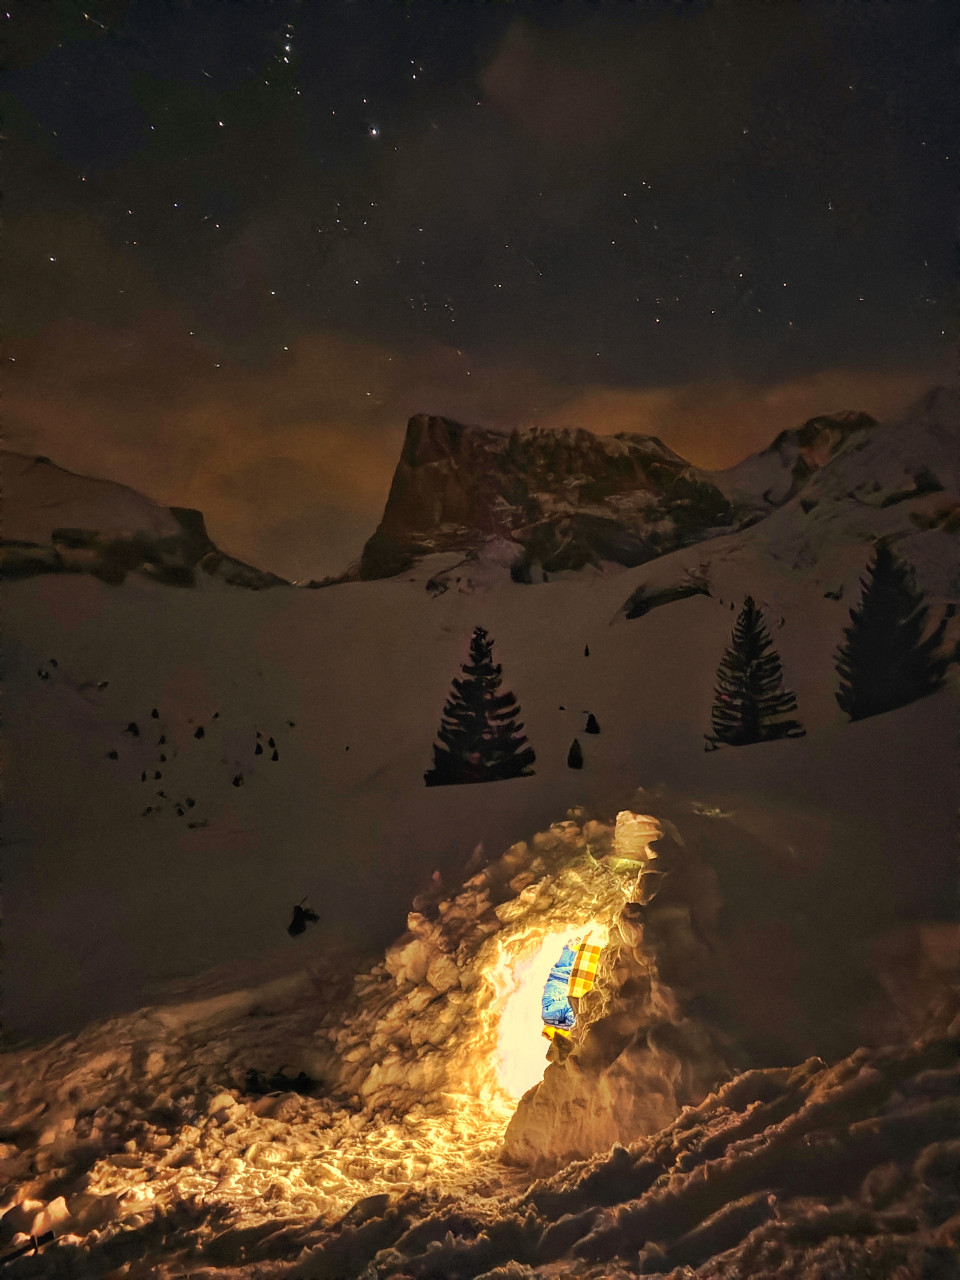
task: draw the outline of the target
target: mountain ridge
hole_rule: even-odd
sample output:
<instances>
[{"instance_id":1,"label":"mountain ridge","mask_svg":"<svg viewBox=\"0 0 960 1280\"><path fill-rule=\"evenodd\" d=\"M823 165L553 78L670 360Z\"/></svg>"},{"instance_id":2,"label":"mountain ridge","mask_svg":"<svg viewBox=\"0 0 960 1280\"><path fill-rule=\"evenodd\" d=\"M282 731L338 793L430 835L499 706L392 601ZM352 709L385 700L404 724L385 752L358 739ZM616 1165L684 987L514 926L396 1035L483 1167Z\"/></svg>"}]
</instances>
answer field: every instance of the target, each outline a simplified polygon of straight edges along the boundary
<instances>
[{"instance_id":1,"label":"mountain ridge","mask_svg":"<svg viewBox=\"0 0 960 1280\"><path fill-rule=\"evenodd\" d=\"M658 438L631 433L600 437L582 428L499 430L462 424L440 416L416 414L410 420L380 524L364 547L356 575L365 580L394 576L422 556L451 550L476 555L488 539L499 539L515 545L514 576L518 581L532 581L534 565L550 573L608 561L631 567L695 539L711 528L729 529L735 522L735 510L719 489Z\"/></svg>"},{"instance_id":2,"label":"mountain ridge","mask_svg":"<svg viewBox=\"0 0 960 1280\"><path fill-rule=\"evenodd\" d=\"M209 537L202 512L190 508L161 506L128 485L71 472L42 455L34 456L0 450L4 495L3 535L0 539L0 576L10 579L49 573L88 573L112 584L119 584L133 571L170 586L193 586L199 571L233 585L255 590L289 584L277 575L256 568L224 553Z\"/></svg>"},{"instance_id":3,"label":"mountain ridge","mask_svg":"<svg viewBox=\"0 0 960 1280\"><path fill-rule=\"evenodd\" d=\"M341 574L296 585L316 587L393 577L436 555L446 558L427 583L434 594L462 581L475 584L508 573L519 583L541 582L557 572L640 566L675 551L765 522L799 502L803 512L848 500L871 507L943 495L909 516L919 529L953 518L939 510L959 486L951 459L960 427L960 391L935 386L895 420L880 423L869 414L851 409L819 415L779 433L769 445L723 471L697 468L656 437L627 431L601 436L579 427L510 429L464 424L439 415L415 414L409 422L381 518L357 562ZM4 535L0 542L0 573L9 579L42 573L87 572L116 583L132 571L171 585L192 585L198 571L252 590L291 583L225 554L210 538L200 511L160 505L126 485L70 472L45 458L4 451Z\"/></svg>"}]
</instances>

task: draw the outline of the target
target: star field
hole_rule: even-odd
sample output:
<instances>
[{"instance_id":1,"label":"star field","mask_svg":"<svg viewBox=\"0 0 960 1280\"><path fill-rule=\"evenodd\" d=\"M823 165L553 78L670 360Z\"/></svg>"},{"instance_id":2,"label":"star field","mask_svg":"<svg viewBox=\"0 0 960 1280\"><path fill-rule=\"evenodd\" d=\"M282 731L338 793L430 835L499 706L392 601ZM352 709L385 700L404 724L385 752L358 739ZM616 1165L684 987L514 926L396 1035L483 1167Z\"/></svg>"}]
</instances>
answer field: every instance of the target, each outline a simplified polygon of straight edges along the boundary
<instances>
[{"instance_id":1,"label":"star field","mask_svg":"<svg viewBox=\"0 0 960 1280\"><path fill-rule=\"evenodd\" d=\"M285 447L270 404L283 369L296 380L306 347L321 340L356 347L357 357L328 368L322 396L305 387L295 414L306 431L310 396L326 429L394 446L405 414L419 408L475 419L549 417L596 387L622 395L721 382L763 389L842 370L898 372L910 389L947 358L957 335L954 242L957 164L954 61L960 17L954 5L638 6L369 4L215 3L197 7L111 2L11 11L8 25L8 241L18 245L8 293L8 360L20 368L9 406L24 448L58 434L27 383L45 360L83 366L82 349L117 352L81 381L91 408L175 395L177 376L210 418L224 414L213 375L245 379L271 452ZM161 489L176 473L200 482L204 433L176 407L168 445L194 461L161 469ZM699 438L704 462L736 461L744 443L705 421ZM131 474L139 440L132 424L121 440L105 438L101 464ZM252 422L241 452L255 454ZM157 433L143 427L147 459ZM673 446L691 452L692 430Z\"/></svg>"}]
</instances>

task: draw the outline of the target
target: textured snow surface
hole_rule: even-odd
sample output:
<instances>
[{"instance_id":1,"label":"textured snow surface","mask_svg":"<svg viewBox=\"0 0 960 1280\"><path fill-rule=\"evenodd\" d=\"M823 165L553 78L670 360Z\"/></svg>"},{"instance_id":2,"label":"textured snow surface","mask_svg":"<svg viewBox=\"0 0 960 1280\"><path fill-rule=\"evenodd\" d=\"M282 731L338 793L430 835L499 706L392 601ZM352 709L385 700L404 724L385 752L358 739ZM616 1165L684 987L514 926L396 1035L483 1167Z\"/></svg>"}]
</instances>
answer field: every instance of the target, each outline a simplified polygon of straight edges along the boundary
<instances>
[{"instance_id":1,"label":"textured snow surface","mask_svg":"<svg viewBox=\"0 0 960 1280\"><path fill-rule=\"evenodd\" d=\"M892 1277L957 1274L950 1270L960 1232L960 987L955 924L884 930L868 957L843 948L857 914L843 903L842 916L817 893L818 859L808 854L793 872L714 811L644 794L660 817L624 812L605 826L578 814L514 847L457 887L431 882L384 961L337 949L318 932L298 951L251 959L168 986L163 1001L76 1033L0 1054L0 1261L35 1237L55 1237L6 1265L11 1276L840 1276ZM581 1003L571 1054L546 1066L535 1007L526 1027L506 1015L533 944L550 959L569 932L591 926L608 942L591 996ZM730 1064L749 1047L755 1062L770 1056L769 1045L812 1032L813 1044L836 1041L823 1007L805 1032L801 986L857 1034L925 1026L921 1039L859 1050L830 1067L814 1058L735 1073ZM769 973L734 973L739 941L766 929L800 967L792 982L770 953ZM518 1103L500 1052L521 1053L524 1033L545 1080ZM594 1111L588 1159L571 1162L569 1138L548 1122ZM925 880L933 861L920 849L899 890ZM563 1167L534 1183L518 1161ZM768 1053L748 1043L762 1020ZM759 919L752 925L748 903L754 880Z\"/></svg>"},{"instance_id":2,"label":"textured snow surface","mask_svg":"<svg viewBox=\"0 0 960 1280\"><path fill-rule=\"evenodd\" d=\"M168 1017L164 1006L91 1027L78 1035L0 1058L4 1095L0 1119L1 1235L12 1250L51 1230L58 1237L39 1254L7 1262L4 1275L82 1277L387 1277L519 1277L668 1275L672 1277L868 1277L872 1280L956 1276L960 1235L960 1028L902 1047L859 1051L829 1067L815 1057L795 1066L746 1071L659 1131L534 1182L482 1151L462 1105L396 1122L329 1097L251 1096L236 1081L252 1064L265 1069L332 1012L348 956L314 954L312 997L292 986L247 992L245 1018L197 1005Z\"/></svg>"}]
</instances>

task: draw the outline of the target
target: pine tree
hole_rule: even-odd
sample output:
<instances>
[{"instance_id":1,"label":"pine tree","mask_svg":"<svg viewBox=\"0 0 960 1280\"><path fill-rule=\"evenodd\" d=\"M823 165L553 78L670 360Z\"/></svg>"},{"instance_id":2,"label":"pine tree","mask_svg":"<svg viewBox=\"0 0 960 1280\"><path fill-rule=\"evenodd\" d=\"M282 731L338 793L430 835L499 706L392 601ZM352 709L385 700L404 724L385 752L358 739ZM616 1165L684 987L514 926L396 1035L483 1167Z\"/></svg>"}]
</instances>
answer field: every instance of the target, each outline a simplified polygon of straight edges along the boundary
<instances>
[{"instance_id":1,"label":"pine tree","mask_svg":"<svg viewBox=\"0 0 960 1280\"><path fill-rule=\"evenodd\" d=\"M584 761L582 750L579 741L575 737L568 751L567 762L568 767L574 769L582 769Z\"/></svg>"},{"instance_id":2,"label":"pine tree","mask_svg":"<svg viewBox=\"0 0 960 1280\"><path fill-rule=\"evenodd\" d=\"M805 730L797 720L783 718L797 706L794 692L784 689L781 662L767 633L763 618L752 597L747 596L734 628L730 645L722 658L717 674L716 694L711 716L713 733L706 735L707 749L715 749L722 744L738 746L767 741L803 736Z\"/></svg>"},{"instance_id":3,"label":"pine tree","mask_svg":"<svg viewBox=\"0 0 960 1280\"><path fill-rule=\"evenodd\" d=\"M427 786L485 782L531 775L535 754L522 731L523 726L517 719L520 709L512 692L501 692L502 666L494 664L492 656L493 642L483 627L476 627L471 638L469 660L461 668L462 676L453 680L451 693L444 707L442 720L433 749L434 766L423 775Z\"/></svg>"},{"instance_id":4,"label":"pine tree","mask_svg":"<svg viewBox=\"0 0 960 1280\"><path fill-rule=\"evenodd\" d=\"M886 540L876 542L873 559L860 583L862 590L859 606L849 611L850 625L844 629L845 640L836 651L836 667L841 684L835 695L842 710L853 721L901 707L935 691L943 684L951 658L940 650L947 617L924 639L929 610L922 594L913 588L908 567L895 556Z\"/></svg>"}]
</instances>

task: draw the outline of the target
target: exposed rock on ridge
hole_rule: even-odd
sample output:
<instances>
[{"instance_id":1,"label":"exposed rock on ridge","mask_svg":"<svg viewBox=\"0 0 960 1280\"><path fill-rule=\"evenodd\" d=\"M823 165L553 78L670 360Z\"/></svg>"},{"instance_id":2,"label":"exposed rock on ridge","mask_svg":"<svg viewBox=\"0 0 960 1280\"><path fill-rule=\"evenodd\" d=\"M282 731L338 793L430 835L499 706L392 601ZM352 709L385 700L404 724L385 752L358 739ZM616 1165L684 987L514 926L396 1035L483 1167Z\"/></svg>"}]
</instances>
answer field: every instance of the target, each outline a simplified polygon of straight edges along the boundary
<instances>
[{"instance_id":1,"label":"exposed rock on ridge","mask_svg":"<svg viewBox=\"0 0 960 1280\"><path fill-rule=\"evenodd\" d=\"M608 561L635 566L684 544L729 528L736 518L732 506L716 486L656 438L625 433L599 437L583 429L495 431L421 414L411 418L381 523L364 548L359 576L369 579L392 576L421 556L439 552L478 554L485 543L506 541L514 546L514 576L529 581L533 565L552 572Z\"/></svg>"},{"instance_id":2,"label":"exposed rock on ridge","mask_svg":"<svg viewBox=\"0 0 960 1280\"><path fill-rule=\"evenodd\" d=\"M878 423L870 414L849 410L811 418L798 428L781 431L767 448L726 470L704 473L731 501L764 513L782 505L798 494L813 474L826 464L856 436L862 440Z\"/></svg>"}]
</instances>

